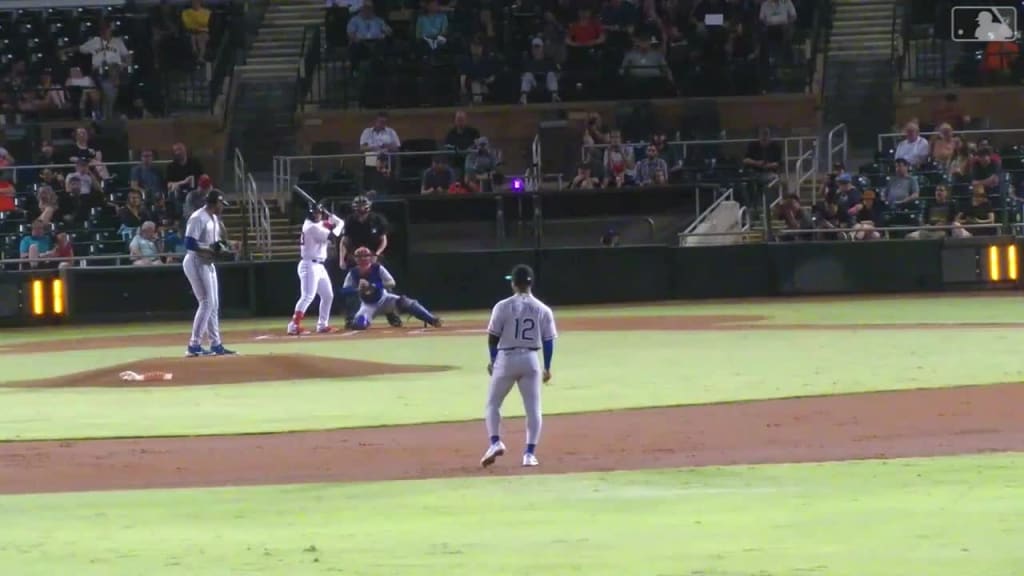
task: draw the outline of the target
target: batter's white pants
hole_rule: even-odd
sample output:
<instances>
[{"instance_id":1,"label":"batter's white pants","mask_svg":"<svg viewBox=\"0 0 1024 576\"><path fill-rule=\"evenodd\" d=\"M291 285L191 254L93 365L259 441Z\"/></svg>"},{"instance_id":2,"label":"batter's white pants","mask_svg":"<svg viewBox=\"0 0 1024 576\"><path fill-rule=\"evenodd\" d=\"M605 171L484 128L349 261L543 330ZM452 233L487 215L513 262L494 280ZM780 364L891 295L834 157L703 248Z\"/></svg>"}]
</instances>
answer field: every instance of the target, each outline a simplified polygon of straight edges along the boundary
<instances>
[{"instance_id":1,"label":"batter's white pants","mask_svg":"<svg viewBox=\"0 0 1024 576\"><path fill-rule=\"evenodd\" d=\"M500 408L513 386L517 384L523 401L527 427L526 444L538 444L542 426L541 396L542 370L537 351L526 349L499 350L493 367L485 413L488 436L499 436L501 419Z\"/></svg>"},{"instance_id":2,"label":"batter's white pants","mask_svg":"<svg viewBox=\"0 0 1024 576\"><path fill-rule=\"evenodd\" d=\"M219 288L216 268L212 262L205 262L193 252L189 252L183 260L182 265L198 303L189 344L193 346L201 345L204 335L208 335L211 347L222 343L219 328Z\"/></svg>"},{"instance_id":3,"label":"batter's white pants","mask_svg":"<svg viewBox=\"0 0 1024 576\"><path fill-rule=\"evenodd\" d=\"M329 326L331 311L333 305L334 291L328 274L323 264L307 260L303 260L298 263L297 271L300 282L300 297L295 308L295 312L300 312L304 315L316 296L320 296L319 314L317 328L323 328Z\"/></svg>"}]
</instances>

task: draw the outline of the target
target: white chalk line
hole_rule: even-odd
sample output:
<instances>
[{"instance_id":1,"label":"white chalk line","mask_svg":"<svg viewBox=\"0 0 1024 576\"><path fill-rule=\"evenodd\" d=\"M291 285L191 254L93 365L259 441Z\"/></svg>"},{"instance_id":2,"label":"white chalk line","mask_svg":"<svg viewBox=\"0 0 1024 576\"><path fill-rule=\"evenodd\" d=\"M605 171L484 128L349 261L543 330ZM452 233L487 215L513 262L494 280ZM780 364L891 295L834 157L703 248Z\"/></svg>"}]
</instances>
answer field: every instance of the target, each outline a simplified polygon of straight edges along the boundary
<instances>
[{"instance_id":1,"label":"white chalk line","mask_svg":"<svg viewBox=\"0 0 1024 576\"><path fill-rule=\"evenodd\" d=\"M258 335L253 337L253 341L282 340L298 340L307 338L322 339L330 339L336 337L352 337L367 331L354 330L339 333L329 334L310 334L296 335L282 334L278 335L272 334L268 334ZM408 336L417 336L427 334L442 334L446 333L469 334L477 334L486 333L487 329L455 329L451 330L443 329L440 332L438 329L429 327L409 330L381 329L374 331L378 333L389 334L403 333Z\"/></svg>"}]
</instances>

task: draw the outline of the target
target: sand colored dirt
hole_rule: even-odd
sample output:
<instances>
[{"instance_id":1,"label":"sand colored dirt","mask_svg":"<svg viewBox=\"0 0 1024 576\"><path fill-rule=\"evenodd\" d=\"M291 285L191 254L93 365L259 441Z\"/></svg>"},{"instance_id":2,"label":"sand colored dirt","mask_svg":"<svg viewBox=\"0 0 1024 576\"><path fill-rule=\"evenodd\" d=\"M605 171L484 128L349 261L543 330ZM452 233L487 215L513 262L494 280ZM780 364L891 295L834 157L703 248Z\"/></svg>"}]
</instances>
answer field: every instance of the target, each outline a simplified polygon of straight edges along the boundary
<instances>
[{"instance_id":1,"label":"sand colored dirt","mask_svg":"<svg viewBox=\"0 0 1024 576\"><path fill-rule=\"evenodd\" d=\"M767 323L770 317L754 315L681 315L667 316L567 317L558 320L559 332L586 331L718 331L789 330L848 331L855 330L1016 329L1024 328L1024 323L924 323L832 324L824 325ZM247 343L270 344L308 339L334 341L356 338L361 339L397 338L428 336L464 336L475 333L482 334L487 326L482 321L453 321L438 329L424 329L413 326L399 329L377 326L365 331L345 331L332 334L319 334L300 337L288 336L283 333L264 330L237 330L223 333L223 338L228 344ZM183 327L182 334L143 334L128 336L109 336L72 338L52 341L50 346L69 351L107 349L118 349L126 347L155 347L180 345L183 352L187 343L187 327ZM39 343L26 342L9 344L0 348L0 355L41 353Z\"/></svg>"},{"instance_id":2,"label":"sand colored dirt","mask_svg":"<svg viewBox=\"0 0 1024 576\"><path fill-rule=\"evenodd\" d=\"M546 417L540 469L521 469L518 456L523 432L523 420L506 421L504 434L511 453L485 472L477 464L487 441L482 422L265 435L85 441L0 443L0 493L21 493L321 482L338 482L685 467L690 466L829 461L943 455L1024 450L1024 419L1020 418L1020 407L1024 402L1024 384L1011 384L960 388L891 392Z\"/></svg>"},{"instance_id":3,"label":"sand colored dirt","mask_svg":"<svg viewBox=\"0 0 1024 576\"><path fill-rule=\"evenodd\" d=\"M438 366L402 365L297 354L248 355L188 358L182 357L149 359L44 379L4 383L3 387L64 388L93 387L132 387L212 385L312 379L332 379L361 377L377 375L445 371L451 367ZM125 382L118 377L122 371L147 372L171 372L174 378L169 381Z\"/></svg>"}]
</instances>

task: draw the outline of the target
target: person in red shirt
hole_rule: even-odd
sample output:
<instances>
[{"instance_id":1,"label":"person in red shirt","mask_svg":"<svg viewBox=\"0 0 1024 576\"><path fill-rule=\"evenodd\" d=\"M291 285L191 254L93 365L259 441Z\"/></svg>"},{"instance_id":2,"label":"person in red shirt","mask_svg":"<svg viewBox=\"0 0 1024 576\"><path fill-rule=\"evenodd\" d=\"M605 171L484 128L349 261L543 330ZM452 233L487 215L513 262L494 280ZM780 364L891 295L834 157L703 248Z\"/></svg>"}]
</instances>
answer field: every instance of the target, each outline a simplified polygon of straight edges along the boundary
<instances>
[{"instance_id":1,"label":"person in red shirt","mask_svg":"<svg viewBox=\"0 0 1024 576\"><path fill-rule=\"evenodd\" d=\"M584 7L579 9L578 14L578 19L569 25L566 44L572 47L591 47L605 43L605 34L602 26L599 20L594 18L593 14L589 8Z\"/></svg>"},{"instance_id":2,"label":"person in red shirt","mask_svg":"<svg viewBox=\"0 0 1024 576\"><path fill-rule=\"evenodd\" d=\"M56 242L53 256L57 258L74 258L74 254L73 245L70 238L67 233L61 232L56 235ZM70 267L74 265L74 261L69 260L59 262L58 267L61 268Z\"/></svg>"}]
</instances>

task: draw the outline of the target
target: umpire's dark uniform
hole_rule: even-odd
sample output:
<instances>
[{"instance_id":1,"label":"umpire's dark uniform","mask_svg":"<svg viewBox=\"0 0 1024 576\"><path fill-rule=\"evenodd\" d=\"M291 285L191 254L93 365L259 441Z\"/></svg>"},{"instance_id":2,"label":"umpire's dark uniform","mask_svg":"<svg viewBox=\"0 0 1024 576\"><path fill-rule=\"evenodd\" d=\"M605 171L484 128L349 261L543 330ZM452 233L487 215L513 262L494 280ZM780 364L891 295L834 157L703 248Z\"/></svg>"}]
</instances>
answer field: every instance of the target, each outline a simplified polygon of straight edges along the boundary
<instances>
[{"instance_id":1,"label":"umpire's dark uniform","mask_svg":"<svg viewBox=\"0 0 1024 576\"><path fill-rule=\"evenodd\" d=\"M384 216L375 212L370 212L361 218L359 213L353 213L345 218L345 226L342 241L346 243L346 266L350 268L356 265L353 256L356 249L363 247L370 249L375 255L380 248L388 232L388 222ZM351 297L346 300L346 326L350 326L359 307L358 297ZM396 327L402 324L400 316L395 313L391 313L386 316L389 324Z\"/></svg>"}]
</instances>

